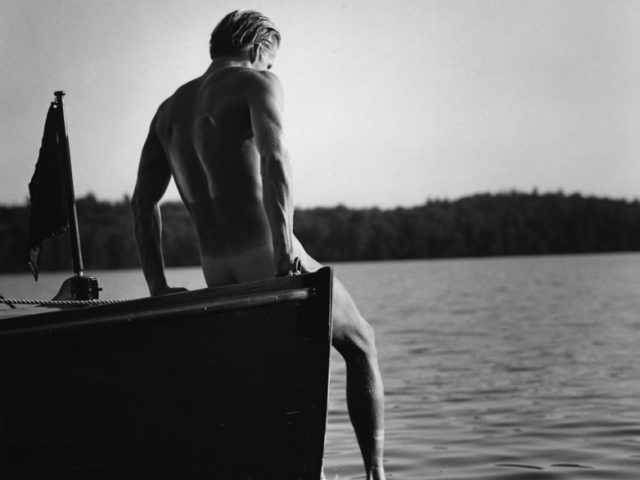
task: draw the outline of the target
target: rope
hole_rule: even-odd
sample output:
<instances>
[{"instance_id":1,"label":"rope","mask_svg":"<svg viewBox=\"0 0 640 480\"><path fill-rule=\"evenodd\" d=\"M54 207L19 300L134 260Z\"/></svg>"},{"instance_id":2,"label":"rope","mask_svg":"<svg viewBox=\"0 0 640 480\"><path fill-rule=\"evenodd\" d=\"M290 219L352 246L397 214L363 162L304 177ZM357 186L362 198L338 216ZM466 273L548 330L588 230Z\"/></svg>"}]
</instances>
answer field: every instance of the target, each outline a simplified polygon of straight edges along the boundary
<instances>
[{"instance_id":1,"label":"rope","mask_svg":"<svg viewBox=\"0 0 640 480\"><path fill-rule=\"evenodd\" d=\"M9 306L18 305L32 305L49 306L53 307L58 306L94 306L120 303L127 301L123 299L115 300L46 300L24 299L7 299L1 296L0 297L0 303L4 303Z\"/></svg>"}]
</instances>

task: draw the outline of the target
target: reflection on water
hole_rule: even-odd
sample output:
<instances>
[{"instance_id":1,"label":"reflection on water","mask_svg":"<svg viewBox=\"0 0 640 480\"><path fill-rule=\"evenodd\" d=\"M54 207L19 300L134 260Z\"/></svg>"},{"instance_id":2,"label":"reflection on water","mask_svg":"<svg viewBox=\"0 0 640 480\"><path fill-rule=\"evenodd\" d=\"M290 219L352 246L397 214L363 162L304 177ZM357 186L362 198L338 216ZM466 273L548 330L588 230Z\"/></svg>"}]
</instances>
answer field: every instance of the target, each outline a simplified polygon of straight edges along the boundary
<instances>
[{"instance_id":1,"label":"reflection on water","mask_svg":"<svg viewBox=\"0 0 640 480\"><path fill-rule=\"evenodd\" d=\"M351 291L365 316L375 327L386 394L387 469L390 478L411 480L494 479L637 479L640 471L640 349L640 254L343 264L335 265L336 273ZM334 352L325 463L327 480L364 478L359 451L347 416L344 392L345 369L341 358ZM147 295L140 271L99 272L104 298L132 298ZM7 296L52 297L65 275L44 274L35 291L26 276L0 276L0 291ZM178 269L168 272L171 284L196 289L205 285L198 269Z\"/></svg>"}]
</instances>

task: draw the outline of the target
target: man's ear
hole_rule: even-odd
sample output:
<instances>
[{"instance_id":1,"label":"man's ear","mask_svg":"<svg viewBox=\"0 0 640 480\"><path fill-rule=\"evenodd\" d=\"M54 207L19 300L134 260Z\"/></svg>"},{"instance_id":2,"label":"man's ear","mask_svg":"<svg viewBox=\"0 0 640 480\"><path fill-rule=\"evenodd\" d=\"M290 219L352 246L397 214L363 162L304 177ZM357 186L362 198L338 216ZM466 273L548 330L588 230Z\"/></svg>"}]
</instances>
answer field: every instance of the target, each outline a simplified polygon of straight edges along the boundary
<instances>
[{"instance_id":1,"label":"man's ear","mask_svg":"<svg viewBox=\"0 0 640 480\"><path fill-rule=\"evenodd\" d=\"M249 53L250 55L250 61L251 63L255 63L259 57L261 49L261 44L257 43L254 43L251 48Z\"/></svg>"}]
</instances>

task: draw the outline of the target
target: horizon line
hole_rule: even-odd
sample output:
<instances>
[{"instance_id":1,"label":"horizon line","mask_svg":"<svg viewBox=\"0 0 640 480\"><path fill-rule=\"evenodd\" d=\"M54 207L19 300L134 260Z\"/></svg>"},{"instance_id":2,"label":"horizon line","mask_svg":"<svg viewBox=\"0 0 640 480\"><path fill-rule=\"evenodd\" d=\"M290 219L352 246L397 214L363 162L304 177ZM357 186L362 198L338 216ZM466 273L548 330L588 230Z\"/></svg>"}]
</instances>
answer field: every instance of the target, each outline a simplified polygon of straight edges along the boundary
<instances>
[{"instance_id":1,"label":"horizon line","mask_svg":"<svg viewBox=\"0 0 640 480\"><path fill-rule=\"evenodd\" d=\"M355 206L339 201L331 204L294 206L295 210L308 210L320 208L345 208L355 210L366 210L370 209L391 210L406 208L413 208L436 202L454 202L469 198L480 196L523 195L539 196L558 195L569 197L575 196L602 200L621 201L628 203L635 203L640 202L640 196L634 197L595 194L582 192L577 190L571 191L566 191L562 188L543 190L534 187L528 190L514 188L500 189L492 191L483 191L455 196L441 196L427 197L421 203L405 204L399 204L384 206L372 204L364 206ZM131 194L123 193L119 198L98 196L95 192L89 191L76 197L76 201L91 198L99 202L118 203L123 201L130 202ZM0 202L0 207L8 208L15 207L28 207L31 199L27 196L22 203L14 202ZM167 198L160 201L158 205L177 203L183 203L181 199L177 198Z\"/></svg>"}]
</instances>

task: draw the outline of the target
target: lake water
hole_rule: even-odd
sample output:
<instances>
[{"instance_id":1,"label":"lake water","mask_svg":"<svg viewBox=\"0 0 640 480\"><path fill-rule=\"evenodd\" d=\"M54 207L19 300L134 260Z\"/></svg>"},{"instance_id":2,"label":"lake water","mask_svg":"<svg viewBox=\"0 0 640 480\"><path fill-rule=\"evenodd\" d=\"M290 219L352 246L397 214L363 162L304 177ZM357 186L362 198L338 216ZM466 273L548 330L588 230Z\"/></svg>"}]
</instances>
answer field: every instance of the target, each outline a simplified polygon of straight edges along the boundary
<instances>
[{"instance_id":1,"label":"lake water","mask_svg":"<svg viewBox=\"0 0 640 480\"><path fill-rule=\"evenodd\" d=\"M606 479L640 479L640 254L610 255L541 257L336 264L335 272L350 289L363 314L375 328L386 395L386 462L389 478L409 480ZM325 466L327 480L364 478L359 452L348 420L344 392L345 369L341 358L333 353ZM44 273L37 285L25 275L0 275L0 291L7 297L51 298L66 275ZM104 298L132 298L147 295L143 277L135 271L98 272ZM171 269L168 274L171 283L197 289L205 285L198 269Z\"/></svg>"}]
</instances>

